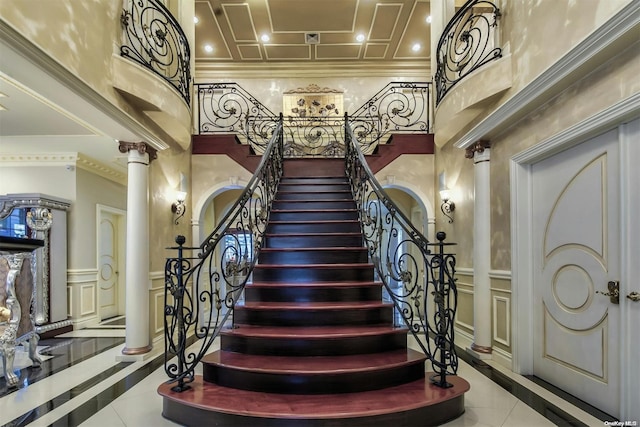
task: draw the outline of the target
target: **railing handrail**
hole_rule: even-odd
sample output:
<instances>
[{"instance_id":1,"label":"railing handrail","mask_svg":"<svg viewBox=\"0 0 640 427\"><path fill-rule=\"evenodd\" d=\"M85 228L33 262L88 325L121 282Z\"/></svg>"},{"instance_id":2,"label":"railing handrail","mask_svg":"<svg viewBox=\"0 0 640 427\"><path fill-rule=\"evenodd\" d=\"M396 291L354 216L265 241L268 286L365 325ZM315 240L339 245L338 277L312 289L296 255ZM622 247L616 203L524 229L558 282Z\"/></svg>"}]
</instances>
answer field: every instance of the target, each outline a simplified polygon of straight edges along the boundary
<instances>
[{"instance_id":1,"label":"railing handrail","mask_svg":"<svg viewBox=\"0 0 640 427\"><path fill-rule=\"evenodd\" d=\"M391 133L426 132L430 131L431 97L431 82L390 82L364 103L350 116L355 127L357 139L365 152L372 152L383 137ZM198 134L209 133L237 133L248 141L256 153L261 154L274 126L278 116L236 82L226 83L195 83L198 102L197 129ZM331 115L312 115L301 117L286 115L285 120L285 136L290 136L287 146L287 157L311 157L326 156L331 157L342 156L345 146L337 147L334 141L338 135L342 140L344 127L343 117ZM216 89L227 92L218 94L219 99L214 97ZM310 126L303 126L306 122Z\"/></svg>"},{"instance_id":2,"label":"railing handrail","mask_svg":"<svg viewBox=\"0 0 640 427\"><path fill-rule=\"evenodd\" d=\"M215 229L198 248L187 248L183 246L186 240L183 235L176 238L177 247L169 248L177 251L177 257L168 258L165 265L165 370L171 382L178 382L172 389L176 391L186 390L193 379L196 367L221 331L242 294L246 283L252 272L261 248L271 207L282 173L283 145L281 120L273 134L258 168L240 196ZM200 346L187 353L187 335L192 329L195 336L201 340ZM237 245L218 245L226 237L231 237ZM184 250L199 250L197 256L185 257ZM219 259L215 259L214 250L220 248ZM208 316L204 313L206 303L210 310ZM238 237L237 231L243 232L242 238Z\"/></svg>"},{"instance_id":3,"label":"railing handrail","mask_svg":"<svg viewBox=\"0 0 640 427\"><path fill-rule=\"evenodd\" d=\"M120 19L124 30L125 40L120 48L120 54L144 66L168 82L173 88L177 90L185 101L189 109L191 109L191 80L190 49L187 37L176 19L163 3L157 0L124 0L124 4L129 4L130 8L124 6ZM130 20L142 19L142 14L149 10L155 11L167 21L160 20L155 14L151 20L151 25L144 24L139 28ZM133 14L137 10L136 5L142 9L138 14Z\"/></svg>"},{"instance_id":4,"label":"railing handrail","mask_svg":"<svg viewBox=\"0 0 640 427\"><path fill-rule=\"evenodd\" d=\"M396 311L432 364L435 374L431 379L433 383L441 387L450 387L445 376L457 373L458 359L455 349L453 324L457 307L457 289L455 283L455 254L445 253L445 247L453 244L443 242L446 236L444 232L437 233L438 243L429 243L426 237L419 231L386 194L369 167L359 144L353 143L355 137L347 119L345 120L346 150L345 163L353 195L356 202L365 242L376 271L395 307ZM428 318L428 295L433 295L435 306L432 323ZM378 207L381 203L387 210L386 214ZM422 280L418 277L422 267L424 276ZM402 283L394 288L391 282ZM407 233L406 237L402 236L400 229ZM418 250L422 259L416 259ZM394 238L404 240L393 243ZM419 336L418 332L423 332L425 337Z\"/></svg>"},{"instance_id":5,"label":"railing handrail","mask_svg":"<svg viewBox=\"0 0 640 427\"><path fill-rule=\"evenodd\" d=\"M481 28L476 25L475 19L482 20L488 32L497 25L498 19L501 15L500 9L492 2L488 0L468 0L454 15L445 27L439 40L436 51L437 59L436 74L434 78L436 89L436 105L438 105L445 95L464 77L485 64L502 56L502 47L494 47L485 53L490 35L486 35L483 50L478 50L483 37L476 37L476 44L469 43L473 33L478 33L482 36ZM474 15L473 13L465 19L473 8L481 4L489 6L492 10L494 18L493 22L489 22L482 14ZM464 62L448 59L451 52L469 61ZM464 49L458 49L458 42L464 43ZM477 54L480 51L480 57L471 62ZM453 68L447 65L451 62L457 65ZM447 47L451 44L455 45L453 49ZM471 57L468 56L471 51Z\"/></svg>"}]
</instances>

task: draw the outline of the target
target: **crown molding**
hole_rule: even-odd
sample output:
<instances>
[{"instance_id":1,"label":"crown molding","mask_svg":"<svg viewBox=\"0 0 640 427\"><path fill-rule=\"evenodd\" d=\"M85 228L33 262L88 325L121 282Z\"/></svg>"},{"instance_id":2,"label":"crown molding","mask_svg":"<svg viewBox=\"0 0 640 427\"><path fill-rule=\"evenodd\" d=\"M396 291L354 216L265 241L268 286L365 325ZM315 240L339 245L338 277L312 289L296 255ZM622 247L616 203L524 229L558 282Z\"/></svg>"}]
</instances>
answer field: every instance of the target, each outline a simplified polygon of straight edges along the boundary
<instances>
[{"instance_id":1,"label":"crown molding","mask_svg":"<svg viewBox=\"0 0 640 427\"><path fill-rule=\"evenodd\" d=\"M348 77L403 77L423 80L431 78L430 61L373 61L363 60L350 62L324 61L307 62L297 61L281 62L277 63L255 62L239 64L235 63L225 63L205 61L196 61L195 79L201 81L214 78L227 78L232 75L236 78L263 78L267 75L273 78L325 78Z\"/></svg>"},{"instance_id":2,"label":"crown molding","mask_svg":"<svg viewBox=\"0 0 640 427\"><path fill-rule=\"evenodd\" d=\"M0 164L4 166L24 167L71 166L79 168L100 176L104 178L122 185L127 185L127 175L110 166L83 154L74 152L69 152L65 153L22 153L0 154Z\"/></svg>"}]
</instances>

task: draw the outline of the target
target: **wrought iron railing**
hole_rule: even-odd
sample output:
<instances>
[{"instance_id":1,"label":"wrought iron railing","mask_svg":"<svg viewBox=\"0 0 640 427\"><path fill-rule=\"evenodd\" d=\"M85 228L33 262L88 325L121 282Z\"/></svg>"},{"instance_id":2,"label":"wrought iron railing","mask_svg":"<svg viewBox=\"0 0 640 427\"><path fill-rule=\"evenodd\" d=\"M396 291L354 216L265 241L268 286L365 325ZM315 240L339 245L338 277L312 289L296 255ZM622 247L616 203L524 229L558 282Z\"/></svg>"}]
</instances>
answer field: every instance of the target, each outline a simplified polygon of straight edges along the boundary
<instances>
[{"instance_id":1,"label":"wrought iron railing","mask_svg":"<svg viewBox=\"0 0 640 427\"><path fill-rule=\"evenodd\" d=\"M346 171L358 209L366 246L378 277L384 285L388 299L395 305L395 321L398 326L406 325L432 364L434 374L431 379L433 383L441 387L449 387L445 376L457 373L458 360L454 345L454 322L457 306L457 289L454 277L455 271L455 255L445 251L454 244L444 242L445 232L437 233L438 243L430 243L415 227L386 194L370 170L349 123L345 126L346 144Z\"/></svg>"},{"instance_id":2,"label":"wrought iron railing","mask_svg":"<svg viewBox=\"0 0 640 427\"><path fill-rule=\"evenodd\" d=\"M282 128L281 122L274 131L258 169L236 202L214 230L198 248L184 248L185 238L181 235L176 239L177 247L169 248L177 251L177 256L167 259L165 270L165 370L171 381L175 382L174 391L182 391L189 388L189 383L193 381L195 368L227 322L236 304L243 294L244 287L250 276L260 251L270 210L282 172L283 149ZM199 341L198 347L187 350L187 336L192 332ZM186 256L185 251L197 250L197 256Z\"/></svg>"},{"instance_id":3,"label":"wrought iron railing","mask_svg":"<svg viewBox=\"0 0 640 427\"><path fill-rule=\"evenodd\" d=\"M278 116L248 92L236 83L204 83L195 85L198 102L198 134L235 133L240 137L242 142L250 144L256 153L262 154L271 138L279 120Z\"/></svg>"},{"instance_id":4,"label":"wrought iron railing","mask_svg":"<svg viewBox=\"0 0 640 427\"><path fill-rule=\"evenodd\" d=\"M499 9L493 2L485 0L468 0L457 12L445 28L437 46L437 68L435 77L436 93L436 105L440 103L444 96L463 78L480 67L502 56L502 49L496 46L496 30L501 13Z\"/></svg>"},{"instance_id":5,"label":"wrought iron railing","mask_svg":"<svg viewBox=\"0 0 640 427\"><path fill-rule=\"evenodd\" d=\"M208 83L196 85L198 100L198 134L235 133L243 143L250 144L256 154L262 154L277 124L278 116L237 83ZM430 132L430 83L402 82L394 82L387 85L362 105L349 119L352 124L356 138L362 149L367 154L372 153L378 144L392 133ZM332 115L307 115L303 117L295 116L287 116L284 121L285 157L342 157L344 153L344 117Z\"/></svg>"},{"instance_id":6,"label":"wrought iron railing","mask_svg":"<svg viewBox=\"0 0 640 427\"><path fill-rule=\"evenodd\" d=\"M391 133L426 132L430 131L430 83L410 82L393 82L388 84L349 116L349 121L359 145L365 154L371 153L384 137Z\"/></svg>"},{"instance_id":7,"label":"wrought iron railing","mask_svg":"<svg viewBox=\"0 0 640 427\"><path fill-rule=\"evenodd\" d=\"M188 41L180 25L160 0L124 0L124 5L121 17L121 23L123 27L123 40L120 50L121 55L130 59L149 69L164 79L179 92L191 109L190 98L191 100L190 87L191 76L190 67L190 50Z\"/></svg>"}]
</instances>

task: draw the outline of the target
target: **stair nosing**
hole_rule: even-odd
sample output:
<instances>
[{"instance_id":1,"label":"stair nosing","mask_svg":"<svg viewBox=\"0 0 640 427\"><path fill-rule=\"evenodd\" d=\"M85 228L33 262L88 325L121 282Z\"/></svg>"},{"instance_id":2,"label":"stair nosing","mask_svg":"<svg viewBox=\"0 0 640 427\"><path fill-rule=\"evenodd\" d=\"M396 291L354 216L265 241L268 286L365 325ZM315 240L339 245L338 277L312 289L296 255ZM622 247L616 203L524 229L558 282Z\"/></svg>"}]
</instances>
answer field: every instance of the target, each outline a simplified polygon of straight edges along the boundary
<instances>
[{"instance_id":1,"label":"stair nosing","mask_svg":"<svg viewBox=\"0 0 640 427\"><path fill-rule=\"evenodd\" d=\"M203 363L241 371L285 375L289 374L318 375L351 374L361 372L372 372L391 369L425 362L429 357L419 352L409 348L400 350L389 351L378 353L369 353L353 355L319 356L264 356L248 355L247 359L256 358L273 358L271 367L263 365L258 367L254 366L243 366L239 364L226 363L220 360L211 361L223 353L235 353L231 351L221 350L211 353L203 358ZM360 359L372 359L366 363L371 363L381 356L397 355L399 359L404 352L405 360L392 361L385 364L353 366L345 367L345 362ZM318 363L344 364L340 367L332 370L309 369L309 366L317 366ZM299 362L308 362L305 368L289 368L291 361ZM243 355L241 352L234 354Z\"/></svg>"}]
</instances>

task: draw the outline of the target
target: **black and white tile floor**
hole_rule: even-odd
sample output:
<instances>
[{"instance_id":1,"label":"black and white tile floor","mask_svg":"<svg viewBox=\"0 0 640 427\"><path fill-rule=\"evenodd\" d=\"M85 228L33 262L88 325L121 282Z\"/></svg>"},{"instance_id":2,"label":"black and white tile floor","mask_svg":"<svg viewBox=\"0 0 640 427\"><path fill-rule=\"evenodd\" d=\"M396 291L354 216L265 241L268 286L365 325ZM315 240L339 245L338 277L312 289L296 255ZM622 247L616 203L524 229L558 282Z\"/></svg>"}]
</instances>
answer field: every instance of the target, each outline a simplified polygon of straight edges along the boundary
<instances>
[{"instance_id":1,"label":"black and white tile floor","mask_svg":"<svg viewBox=\"0 0 640 427\"><path fill-rule=\"evenodd\" d=\"M4 379L0 377L0 426L20 426L153 427L176 426L161 416L162 400L155 390L167 378L163 366L163 344L161 340L144 361L117 362L124 342L124 329L100 329L78 330L52 339L41 340L42 354L47 357L40 369L25 368L20 370L21 383L17 389L7 390ZM466 411L463 416L447 424L446 427L479 426L511 427L546 426L603 426L607 416L568 397L564 399L551 392L538 381L520 376L494 363L482 364L461 352L459 374L471 383L471 389L465 398Z\"/></svg>"}]
</instances>

